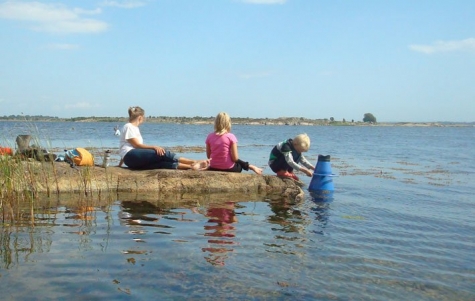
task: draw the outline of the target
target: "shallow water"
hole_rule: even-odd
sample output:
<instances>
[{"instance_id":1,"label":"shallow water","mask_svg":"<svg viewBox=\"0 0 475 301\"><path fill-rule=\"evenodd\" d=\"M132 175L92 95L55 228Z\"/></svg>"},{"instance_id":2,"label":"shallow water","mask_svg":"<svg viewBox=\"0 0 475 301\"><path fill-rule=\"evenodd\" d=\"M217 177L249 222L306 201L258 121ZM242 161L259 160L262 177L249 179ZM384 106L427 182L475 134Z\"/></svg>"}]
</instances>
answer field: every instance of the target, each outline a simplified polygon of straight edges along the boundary
<instances>
[{"instance_id":1,"label":"shallow water","mask_svg":"<svg viewBox=\"0 0 475 301\"><path fill-rule=\"evenodd\" d=\"M239 140L240 157L264 168L268 154L273 144L302 132L308 133L313 142L307 157L314 163L318 154L331 155L335 189L332 202L315 202L309 195L301 202L242 195L223 200L221 195L181 199L180 195L158 200L137 196L122 196L105 201L71 202L61 198L38 204L34 215L35 227L31 227L31 216L25 211L23 224L2 223L0 230L0 288L3 296L10 300L79 299L147 300L154 299L225 299L274 300L278 299L323 300L475 300L475 264L473 260L475 245L474 203L475 181L475 128L248 126L232 127ZM80 147L117 148L118 142L113 133L114 123L36 123L35 132L41 145L56 149ZM211 125L174 125L144 124L142 131L147 143L173 147L202 147L207 133L213 129ZM3 135L0 139L6 146L25 130L23 123L0 123ZM204 151L182 154L194 158L204 158ZM307 187L311 179L300 175Z\"/></svg>"}]
</instances>

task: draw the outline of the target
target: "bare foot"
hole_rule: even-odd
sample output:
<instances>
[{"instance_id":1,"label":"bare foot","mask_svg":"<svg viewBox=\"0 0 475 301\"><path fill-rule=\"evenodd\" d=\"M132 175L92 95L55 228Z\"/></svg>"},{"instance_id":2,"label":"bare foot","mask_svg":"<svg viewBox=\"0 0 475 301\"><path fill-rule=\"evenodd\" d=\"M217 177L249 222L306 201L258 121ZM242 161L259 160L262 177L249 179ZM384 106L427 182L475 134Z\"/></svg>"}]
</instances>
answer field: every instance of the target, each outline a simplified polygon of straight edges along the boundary
<instances>
[{"instance_id":1,"label":"bare foot","mask_svg":"<svg viewBox=\"0 0 475 301\"><path fill-rule=\"evenodd\" d=\"M257 174L260 175L262 175L262 171L264 171L262 169L257 167L253 165L249 165L249 168Z\"/></svg>"},{"instance_id":2,"label":"bare foot","mask_svg":"<svg viewBox=\"0 0 475 301\"><path fill-rule=\"evenodd\" d=\"M191 168L194 170L205 170L209 168L209 160L200 160L191 165Z\"/></svg>"}]
</instances>

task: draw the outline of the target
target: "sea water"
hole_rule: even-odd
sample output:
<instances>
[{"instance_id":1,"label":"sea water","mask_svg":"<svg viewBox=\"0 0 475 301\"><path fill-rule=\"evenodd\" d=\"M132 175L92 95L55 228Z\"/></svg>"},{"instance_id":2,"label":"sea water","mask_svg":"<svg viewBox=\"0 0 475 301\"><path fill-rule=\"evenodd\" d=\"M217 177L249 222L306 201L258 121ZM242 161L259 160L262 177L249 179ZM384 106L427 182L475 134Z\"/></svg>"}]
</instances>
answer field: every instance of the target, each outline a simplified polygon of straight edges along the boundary
<instances>
[{"instance_id":1,"label":"sea water","mask_svg":"<svg viewBox=\"0 0 475 301\"><path fill-rule=\"evenodd\" d=\"M306 192L306 198L300 202L267 198L259 199L244 195L223 201L219 196L211 196L204 202L189 196L185 203L175 199L168 202L148 200L139 196L112 200L99 206L66 206L60 198L35 211L35 228L27 222L15 226L5 222L0 227L0 288L3 300L56 300L69 298L75 300L177 300L186 299L294 300L475 300L475 264L473 258L475 247L475 159L475 128L471 127L279 126L234 125L232 130L237 136L240 157L264 169L264 173L272 174L267 165L268 154L275 143L307 132L312 142L306 157L314 164L319 154L330 155L335 191L331 202L317 202ZM33 123L0 122L0 146L14 146L14 138L20 134L32 134L37 144L54 152L77 147L118 150L118 140L112 123L90 123L44 122ZM192 158L205 158L204 141L213 125L145 124L140 127L146 143L184 151L180 155ZM307 187L311 178L298 174Z\"/></svg>"}]
</instances>

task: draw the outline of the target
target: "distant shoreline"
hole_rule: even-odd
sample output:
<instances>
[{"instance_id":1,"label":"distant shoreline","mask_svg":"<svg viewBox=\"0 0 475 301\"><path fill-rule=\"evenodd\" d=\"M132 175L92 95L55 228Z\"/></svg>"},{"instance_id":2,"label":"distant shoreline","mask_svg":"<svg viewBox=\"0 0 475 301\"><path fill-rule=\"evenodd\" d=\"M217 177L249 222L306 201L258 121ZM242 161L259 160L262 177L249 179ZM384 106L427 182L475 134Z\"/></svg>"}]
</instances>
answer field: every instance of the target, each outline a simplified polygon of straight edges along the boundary
<instances>
[{"instance_id":1,"label":"distant shoreline","mask_svg":"<svg viewBox=\"0 0 475 301\"><path fill-rule=\"evenodd\" d=\"M301 117L260 118L245 118L235 117L231 119L233 124L250 125L268 125L291 126L299 125L304 126L394 126L417 127L475 127L475 122L379 122L373 123L358 121L332 121L328 119L309 119ZM122 117L82 117L64 118L41 116L6 116L0 117L0 121L13 122L97 122L126 123L129 119ZM148 116L145 122L152 123L157 123L207 125L214 123L214 117L167 117L163 116L157 117Z\"/></svg>"}]
</instances>

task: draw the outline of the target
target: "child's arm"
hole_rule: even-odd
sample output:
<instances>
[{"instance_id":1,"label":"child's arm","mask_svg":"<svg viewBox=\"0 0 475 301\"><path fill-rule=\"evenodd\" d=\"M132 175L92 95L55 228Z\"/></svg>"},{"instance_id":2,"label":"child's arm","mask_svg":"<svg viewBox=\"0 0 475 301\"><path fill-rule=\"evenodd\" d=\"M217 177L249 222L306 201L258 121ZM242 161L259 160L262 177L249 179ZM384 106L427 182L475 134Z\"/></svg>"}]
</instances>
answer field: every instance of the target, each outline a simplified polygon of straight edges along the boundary
<instances>
[{"instance_id":1,"label":"child's arm","mask_svg":"<svg viewBox=\"0 0 475 301\"><path fill-rule=\"evenodd\" d=\"M237 146L237 142L235 142L231 144L230 151L232 161L235 162L239 159L239 156Z\"/></svg>"},{"instance_id":2,"label":"child's arm","mask_svg":"<svg viewBox=\"0 0 475 301\"><path fill-rule=\"evenodd\" d=\"M305 167L301 167L300 170L301 171L307 175L307 176L311 177L313 174L311 170L313 170L316 168L304 157L303 153L300 158L299 163L303 165Z\"/></svg>"},{"instance_id":3,"label":"child's arm","mask_svg":"<svg viewBox=\"0 0 475 301\"><path fill-rule=\"evenodd\" d=\"M305 166L302 166L298 164L298 163L293 160L292 152L285 152L284 154L283 152L286 161L291 167L298 171L304 172L307 176L311 177L313 174L311 170L315 169L314 168L305 158L302 154L298 162Z\"/></svg>"},{"instance_id":4,"label":"child's arm","mask_svg":"<svg viewBox=\"0 0 475 301\"><path fill-rule=\"evenodd\" d=\"M289 166L298 171L302 168L298 163L294 161L291 150L288 152L282 152L286 161Z\"/></svg>"},{"instance_id":5,"label":"child's arm","mask_svg":"<svg viewBox=\"0 0 475 301\"><path fill-rule=\"evenodd\" d=\"M206 143L206 150L207 158L210 159L211 159L211 147L209 143Z\"/></svg>"},{"instance_id":6,"label":"child's arm","mask_svg":"<svg viewBox=\"0 0 475 301\"><path fill-rule=\"evenodd\" d=\"M307 168L313 170L315 169L315 166L310 163L303 155L301 155L300 162L303 165Z\"/></svg>"}]
</instances>

